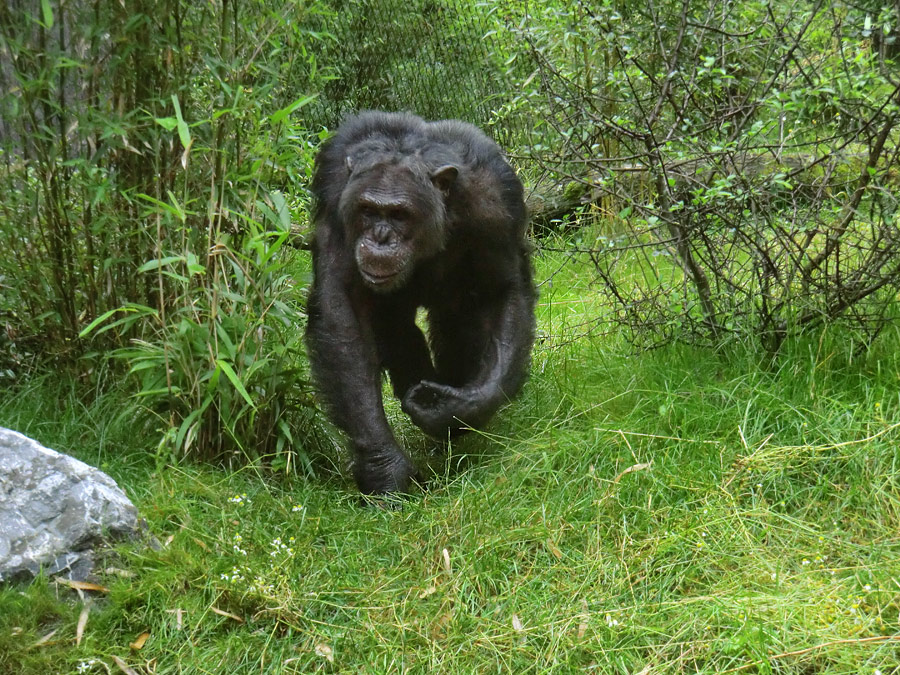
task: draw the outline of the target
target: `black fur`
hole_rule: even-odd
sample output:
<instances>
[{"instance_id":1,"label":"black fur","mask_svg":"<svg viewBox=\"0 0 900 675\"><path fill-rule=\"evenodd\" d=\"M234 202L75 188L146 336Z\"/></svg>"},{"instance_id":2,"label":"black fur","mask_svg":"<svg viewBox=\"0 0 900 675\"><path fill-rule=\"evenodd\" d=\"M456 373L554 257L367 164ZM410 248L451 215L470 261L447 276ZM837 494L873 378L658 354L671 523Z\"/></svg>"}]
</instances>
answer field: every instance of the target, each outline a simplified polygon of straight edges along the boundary
<instances>
[{"instance_id":1,"label":"black fur","mask_svg":"<svg viewBox=\"0 0 900 675\"><path fill-rule=\"evenodd\" d=\"M381 372L386 369L404 411L428 434L439 437L484 424L521 386L527 374L533 340L535 294L525 232L526 218L522 185L496 145L474 126L457 121L426 122L409 114L366 112L347 120L318 153L312 187L315 199L314 281L309 298L307 339L314 376L337 425L347 433L354 453L353 473L360 490L366 493L404 492L417 470L398 445L385 418L381 393ZM414 322L419 306L428 310L428 341Z\"/></svg>"}]
</instances>

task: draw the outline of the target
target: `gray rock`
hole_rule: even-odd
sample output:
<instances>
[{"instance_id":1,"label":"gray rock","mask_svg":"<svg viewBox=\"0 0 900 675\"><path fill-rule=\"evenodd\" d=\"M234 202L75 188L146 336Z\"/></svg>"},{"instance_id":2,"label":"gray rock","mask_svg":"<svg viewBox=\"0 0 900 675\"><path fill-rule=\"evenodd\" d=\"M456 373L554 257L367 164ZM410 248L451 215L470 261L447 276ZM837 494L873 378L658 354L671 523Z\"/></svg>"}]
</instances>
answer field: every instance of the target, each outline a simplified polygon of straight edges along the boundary
<instances>
[{"instance_id":1,"label":"gray rock","mask_svg":"<svg viewBox=\"0 0 900 675\"><path fill-rule=\"evenodd\" d=\"M72 578L83 579L93 566L93 550L106 541L135 536L139 531L138 513L126 495L108 475L76 459L49 449L19 433L0 427L0 581L27 579L37 574L42 567L47 574L68 573Z\"/></svg>"}]
</instances>

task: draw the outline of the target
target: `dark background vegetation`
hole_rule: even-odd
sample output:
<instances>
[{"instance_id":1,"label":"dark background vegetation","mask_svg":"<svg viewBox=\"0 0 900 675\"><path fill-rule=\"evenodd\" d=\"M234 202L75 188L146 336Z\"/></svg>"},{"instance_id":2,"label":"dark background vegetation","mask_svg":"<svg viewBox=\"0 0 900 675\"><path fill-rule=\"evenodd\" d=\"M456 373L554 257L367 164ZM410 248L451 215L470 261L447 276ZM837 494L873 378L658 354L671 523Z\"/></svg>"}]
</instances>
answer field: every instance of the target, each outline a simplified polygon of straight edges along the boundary
<instances>
[{"instance_id":1,"label":"dark background vegetation","mask_svg":"<svg viewBox=\"0 0 900 675\"><path fill-rule=\"evenodd\" d=\"M566 253L590 259L606 309L584 323L587 336L607 333L619 325L638 349L680 340L713 346L747 340L774 356L785 341L821 324L844 323L862 350L895 318L900 264L896 197L900 77L895 66L898 4L730 2L499 2L333 0L308 3L9 1L0 10L0 376L7 387L51 363L94 385L109 372L128 372L161 439L160 456L259 457L287 466L318 435L300 341L306 280L295 264L309 232L306 184L316 143L349 111L361 108L407 109L430 118L459 117L480 124L505 145L528 185L538 251L548 233L562 233Z\"/></svg>"}]
</instances>

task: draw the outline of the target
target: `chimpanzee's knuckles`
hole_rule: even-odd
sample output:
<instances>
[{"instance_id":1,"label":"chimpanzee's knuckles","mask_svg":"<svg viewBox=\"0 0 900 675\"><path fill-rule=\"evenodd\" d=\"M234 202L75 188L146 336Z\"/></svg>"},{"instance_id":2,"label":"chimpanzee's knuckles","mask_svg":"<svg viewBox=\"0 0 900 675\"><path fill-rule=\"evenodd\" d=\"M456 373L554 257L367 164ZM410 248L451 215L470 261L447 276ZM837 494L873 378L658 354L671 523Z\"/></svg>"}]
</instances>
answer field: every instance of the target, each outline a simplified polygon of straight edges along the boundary
<instances>
[{"instance_id":1,"label":"chimpanzee's knuckles","mask_svg":"<svg viewBox=\"0 0 900 675\"><path fill-rule=\"evenodd\" d=\"M369 458L358 458L353 464L353 475L361 493L374 495L383 494L404 494L409 492L412 482L420 476L418 470L411 460L402 453L398 453L389 457Z\"/></svg>"},{"instance_id":2,"label":"chimpanzee's knuckles","mask_svg":"<svg viewBox=\"0 0 900 675\"><path fill-rule=\"evenodd\" d=\"M451 411L445 406L437 406L439 407L413 410L408 413L414 424L427 434L436 438L441 438L445 437L448 431L452 426L454 421L454 417Z\"/></svg>"}]
</instances>

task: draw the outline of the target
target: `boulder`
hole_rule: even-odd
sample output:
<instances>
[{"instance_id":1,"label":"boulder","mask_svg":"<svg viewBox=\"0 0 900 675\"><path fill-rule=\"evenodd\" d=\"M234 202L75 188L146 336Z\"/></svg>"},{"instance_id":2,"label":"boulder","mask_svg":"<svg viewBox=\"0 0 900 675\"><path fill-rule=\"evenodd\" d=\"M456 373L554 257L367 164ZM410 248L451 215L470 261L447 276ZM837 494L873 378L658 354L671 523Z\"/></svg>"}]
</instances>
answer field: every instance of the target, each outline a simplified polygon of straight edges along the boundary
<instances>
[{"instance_id":1,"label":"boulder","mask_svg":"<svg viewBox=\"0 0 900 675\"><path fill-rule=\"evenodd\" d=\"M75 579L83 579L92 569L94 549L111 540L132 537L140 532L137 510L112 478L99 470L69 456L54 451L19 433L0 427L0 581L23 580L34 577L42 568L47 575L65 574Z\"/></svg>"}]
</instances>

